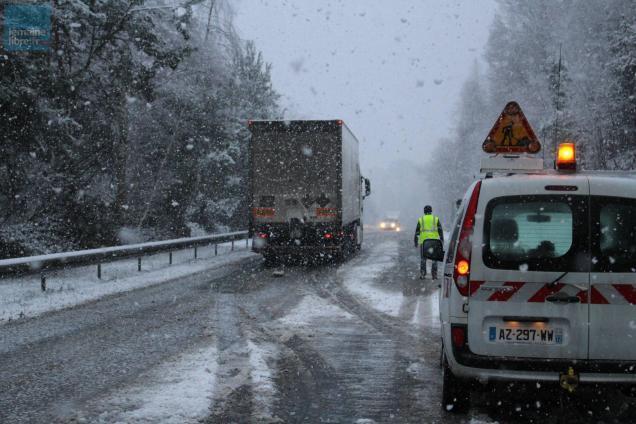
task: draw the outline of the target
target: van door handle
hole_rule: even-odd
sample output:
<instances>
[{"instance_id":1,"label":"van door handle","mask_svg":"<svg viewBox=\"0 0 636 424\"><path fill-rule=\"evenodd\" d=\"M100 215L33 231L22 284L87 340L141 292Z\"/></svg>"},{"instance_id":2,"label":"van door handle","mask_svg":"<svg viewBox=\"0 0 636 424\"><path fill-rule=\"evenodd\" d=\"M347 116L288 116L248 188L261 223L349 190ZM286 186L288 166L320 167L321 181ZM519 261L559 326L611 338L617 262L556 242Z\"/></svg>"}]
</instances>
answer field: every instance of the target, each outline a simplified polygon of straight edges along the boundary
<instances>
[{"instance_id":1,"label":"van door handle","mask_svg":"<svg viewBox=\"0 0 636 424\"><path fill-rule=\"evenodd\" d=\"M546 297L546 301L554 303L561 303L565 304L576 303L580 303L581 299L576 296L568 295L562 292L560 292L553 295L551 295Z\"/></svg>"}]
</instances>

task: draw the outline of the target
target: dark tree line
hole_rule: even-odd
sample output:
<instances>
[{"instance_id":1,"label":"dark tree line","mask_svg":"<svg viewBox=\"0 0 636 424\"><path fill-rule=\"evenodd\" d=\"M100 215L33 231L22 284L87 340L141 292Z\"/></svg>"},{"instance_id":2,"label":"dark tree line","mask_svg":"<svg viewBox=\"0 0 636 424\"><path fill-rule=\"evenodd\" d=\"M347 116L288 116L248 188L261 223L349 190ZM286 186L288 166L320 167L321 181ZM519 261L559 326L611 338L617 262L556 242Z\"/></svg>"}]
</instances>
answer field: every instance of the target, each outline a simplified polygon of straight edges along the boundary
<instances>
[{"instance_id":1,"label":"dark tree line","mask_svg":"<svg viewBox=\"0 0 636 424\"><path fill-rule=\"evenodd\" d=\"M180 236L244 227L247 129L247 119L279 117L278 96L272 87L269 67L251 42L242 42L233 27L229 7L220 0L193 0L177 3L139 0L57 0L54 10L51 50L48 54L3 52L0 56L0 257L7 257L116 244L124 242Z\"/></svg>"}]
</instances>

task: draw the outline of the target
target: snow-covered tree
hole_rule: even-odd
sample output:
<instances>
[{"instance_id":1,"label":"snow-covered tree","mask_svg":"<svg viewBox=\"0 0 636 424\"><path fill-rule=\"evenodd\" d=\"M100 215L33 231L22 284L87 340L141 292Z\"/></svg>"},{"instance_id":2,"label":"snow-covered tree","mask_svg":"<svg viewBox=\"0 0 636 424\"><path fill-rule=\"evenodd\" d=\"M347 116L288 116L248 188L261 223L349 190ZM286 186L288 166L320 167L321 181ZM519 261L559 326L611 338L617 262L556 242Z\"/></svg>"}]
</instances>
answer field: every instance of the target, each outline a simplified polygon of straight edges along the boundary
<instances>
[{"instance_id":1,"label":"snow-covered tree","mask_svg":"<svg viewBox=\"0 0 636 424\"><path fill-rule=\"evenodd\" d=\"M222 0L205 1L89 0L58 0L54 9L51 54L8 54L0 56L0 149L3 159L0 169L0 220L0 257L117 243L122 228L133 227L142 239L190 234L190 228L199 225L210 231L221 225L238 225L242 192L232 186L243 177L242 161L247 147L245 122L248 118L277 116L277 96L271 86L268 68L254 46L240 40L234 31L229 4Z\"/></svg>"}]
</instances>

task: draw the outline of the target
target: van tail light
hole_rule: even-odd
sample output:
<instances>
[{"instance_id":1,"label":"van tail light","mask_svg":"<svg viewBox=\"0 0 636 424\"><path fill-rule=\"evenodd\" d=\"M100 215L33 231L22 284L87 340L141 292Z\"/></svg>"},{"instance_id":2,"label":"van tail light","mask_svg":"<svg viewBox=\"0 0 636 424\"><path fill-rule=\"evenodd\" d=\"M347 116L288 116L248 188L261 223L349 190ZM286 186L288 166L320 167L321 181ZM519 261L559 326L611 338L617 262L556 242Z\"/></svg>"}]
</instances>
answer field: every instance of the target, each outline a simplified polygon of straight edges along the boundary
<instances>
[{"instance_id":1,"label":"van tail light","mask_svg":"<svg viewBox=\"0 0 636 424\"><path fill-rule=\"evenodd\" d=\"M464 349L466 345L467 335L467 327L464 325L460 325L453 324L451 327L451 338L454 349L460 350Z\"/></svg>"},{"instance_id":2,"label":"van tail light","mask_svg":"<svg viewBox=\"0 0 636 424\"><path fill-rule=\"evenodd\" d=\"M470 265L472 246L472 237L475 223L475 219L480 191L482 181L478 181L475 185L468 203L465 216L463 221L458 240L457 248L457 252L455 256L454 273L454 280L457 288L462 296L468 296L469 292L470 270Z\"/></svg>"}]
</instances>

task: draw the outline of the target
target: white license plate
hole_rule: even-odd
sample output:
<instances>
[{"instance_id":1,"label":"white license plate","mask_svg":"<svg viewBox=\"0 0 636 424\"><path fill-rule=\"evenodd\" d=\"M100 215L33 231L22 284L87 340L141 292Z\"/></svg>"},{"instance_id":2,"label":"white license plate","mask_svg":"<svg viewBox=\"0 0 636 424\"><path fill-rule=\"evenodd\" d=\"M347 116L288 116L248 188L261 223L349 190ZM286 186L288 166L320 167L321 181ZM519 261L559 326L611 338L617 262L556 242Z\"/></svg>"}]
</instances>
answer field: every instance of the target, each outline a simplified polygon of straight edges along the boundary
<instances>
[{"instance_id":1,"label":"white license plate","mask_svg":"<svg viewBox=\"0 0 636 424\"><path fill-rule=\"evenodd\" d=\"M489 326L488 331L488 339L490 342L501 343L527 344L552 345L563 345L564 333L563 328L540 326L504 326Z\"/></svg>"}]
</instances>

